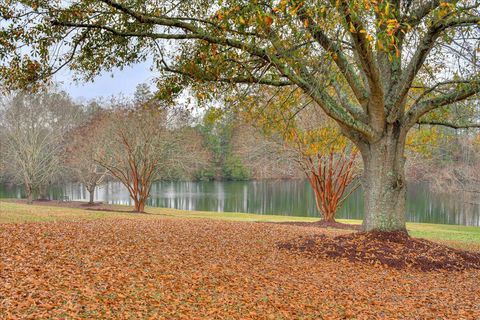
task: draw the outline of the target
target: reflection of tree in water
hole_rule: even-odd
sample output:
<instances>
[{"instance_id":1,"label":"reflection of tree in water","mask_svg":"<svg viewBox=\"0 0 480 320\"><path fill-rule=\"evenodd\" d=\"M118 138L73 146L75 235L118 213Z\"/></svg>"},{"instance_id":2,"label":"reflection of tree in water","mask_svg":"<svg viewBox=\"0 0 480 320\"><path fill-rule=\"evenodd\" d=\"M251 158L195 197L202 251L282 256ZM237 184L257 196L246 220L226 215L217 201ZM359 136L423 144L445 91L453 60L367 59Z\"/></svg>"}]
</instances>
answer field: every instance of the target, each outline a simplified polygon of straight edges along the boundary
<instances>
[{"instance_id":1,"label":"reflection of tree in water","mask_svg":"<svg viewBox=\"0 0 480 320\"><path fill-rule=\"evenodd\" d=\"M480 207L471 193L458 191L454 193L438 192L432 192L425 183L414 186L409 194L410 198L417 196L414 201L409 201L409 203L419 205L425 203L422 209L418 208L408 215L411 221L431 221L435 223L474 225L480 225ZM425 217L420 216L422 212L425 212Z\"/></svg>"}]
</instances>

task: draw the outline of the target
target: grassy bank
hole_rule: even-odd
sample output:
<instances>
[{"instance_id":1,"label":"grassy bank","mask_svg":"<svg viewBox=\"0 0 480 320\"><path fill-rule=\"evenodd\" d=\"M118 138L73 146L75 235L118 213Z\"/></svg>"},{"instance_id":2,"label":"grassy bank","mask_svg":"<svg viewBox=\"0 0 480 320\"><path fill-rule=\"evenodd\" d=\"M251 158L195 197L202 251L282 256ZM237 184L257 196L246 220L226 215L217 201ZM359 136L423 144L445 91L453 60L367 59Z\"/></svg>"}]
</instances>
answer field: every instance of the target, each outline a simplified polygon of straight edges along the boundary
<instances>
[{"instance_id":1,"label":"grassy bank","mask_svg":"<svg viewBox=\"0 0 480 320\"><path fill-rule=\"evenodd\" d=\"M126 206L109 206L116 212L90 210L78 208L51 206L47 204L38 205L38 204L31 205L6 201L0 201L0 223L50 222L59 221L69 221L126 218L133 219L185 218L196 218L251 222L284 222L291 221L312 222L318 220L317 218L271 215L262 215L243 213L190 211L162 208L149 207L147 210L149 214L138 214L127 212L132 209ZM413 236L447 243L453 246L480 250L480 227L472 227L453 225L449 225L418 223L407 223L408 232ZM345 223L360 224L361 220L350 220L340 219L339 221Z\"/></svg>"}]
</instances>

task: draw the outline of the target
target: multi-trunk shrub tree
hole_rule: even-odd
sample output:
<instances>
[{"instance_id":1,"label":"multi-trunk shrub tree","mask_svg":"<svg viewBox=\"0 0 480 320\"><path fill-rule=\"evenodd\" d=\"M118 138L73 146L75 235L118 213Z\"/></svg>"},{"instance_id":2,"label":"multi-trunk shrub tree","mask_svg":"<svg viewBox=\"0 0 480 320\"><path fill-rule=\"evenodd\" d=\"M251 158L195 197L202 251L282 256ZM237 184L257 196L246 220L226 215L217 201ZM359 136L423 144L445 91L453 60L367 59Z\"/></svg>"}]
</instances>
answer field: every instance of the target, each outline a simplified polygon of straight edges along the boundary
<instances>
[{"instance_id":1,"label":"multi-trunk shrub tree","mask_svg":"<svg viewBox=\"0 0 480 320\"><path fill-rule=\"evenodd\" d=\"M188 127L183 127L176 124L167 110L159 109L156 104L144 104L129 108L117 108L105 114L101 124L93 129L97 138L102 140L101 147L93 157L93 162L106 170L108 174L123 184L128 191L136 212L143 212L150 196L151 186L156 180L170 178L170 174L176 177L192 175L198 168L208 162L208 154L203 147L203 141L199 136L197 132Z\"/></svg>"},{"instance_id":2,"label":"multi-trunk shrub tree","mask_svg":"<svg viewBox=\"0 0 480 320\"><path fill-rule=\"evenodd\" d=\"M359 172L357 158L358 150L342 135L333 121L327 117L317 105L311 103L307 97L299 91L295 90L274 93L262 91L236 105L243 116L266 136L270 140L276 143L279 150L304 173L311 186L317 209L324 222L335 222L336 213L351 193L356 190L359 185L357 177ZM252 100L263 101L262 107L258 107Z\"/></svg>"}]
</instances>

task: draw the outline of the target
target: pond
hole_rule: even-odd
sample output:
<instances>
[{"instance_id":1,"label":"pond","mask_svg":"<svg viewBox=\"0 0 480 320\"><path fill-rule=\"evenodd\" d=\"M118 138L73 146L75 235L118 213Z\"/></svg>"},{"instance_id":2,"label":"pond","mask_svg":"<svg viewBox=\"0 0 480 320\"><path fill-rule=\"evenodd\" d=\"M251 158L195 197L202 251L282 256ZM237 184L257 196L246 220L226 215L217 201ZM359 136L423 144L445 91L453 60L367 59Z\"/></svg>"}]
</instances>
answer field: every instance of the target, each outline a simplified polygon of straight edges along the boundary
<instances>
[{"instance_id":1,"label":"pond","mask_svg":"<svg viewBox=\"0 0 480 320\"><path fill-rule=\"evenodd\" d=\"M315 205L315 201L307 181L301 180L264 180L262 181L193 182L157 182L153 185L148 205L152 206L174 208L185 210L240 212L314 217L318 216ZM426 184L409 184L407 199L407 217L408 221L418 222L480 226L480 199L476 199L467 194L439 194L430 191ZM115 204L131 204L127 191L120 183L111 182L96 190L95 200ZM348 199L338 213L339 218L363 219L363 205L362 190L358 189ZM68 184L50 189L50 199L57 199L63 195L67 196L72 200L88 201L88 192L79 184ZM23 192L21 187L0 185L0 198L21 198Z\"/></svg>"}]
</instances>

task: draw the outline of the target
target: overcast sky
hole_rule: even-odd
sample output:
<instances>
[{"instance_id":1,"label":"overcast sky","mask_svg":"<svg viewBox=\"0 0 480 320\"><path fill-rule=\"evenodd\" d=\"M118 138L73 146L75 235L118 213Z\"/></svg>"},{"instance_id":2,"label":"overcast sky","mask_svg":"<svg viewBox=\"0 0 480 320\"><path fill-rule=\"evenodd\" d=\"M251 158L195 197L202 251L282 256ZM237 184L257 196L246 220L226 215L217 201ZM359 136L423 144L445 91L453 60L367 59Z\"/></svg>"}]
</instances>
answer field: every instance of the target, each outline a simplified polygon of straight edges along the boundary
<instances>
[{"instance_id":1,"label":"overcast sky","mask_svg":"<svg viewBox=\"0 0 480 320\"><path fill-rule=\"evenodd\" d=\"M76 100L91 99L101 97L109 97L113 95L117 95L132 96L137 85L144 82L151 82L151 81L155 75L149 69L150 63L144 63L142 64L138 64L132 67L128 67L121 71L117 70L112 73L105 73L96 78L94 82L84 83L76 83L72 81L72 77L70 71L67 69L63 70L56 75L55 81L58 82L62 89L68 92Z\"/></svg>"}]
</instances>

